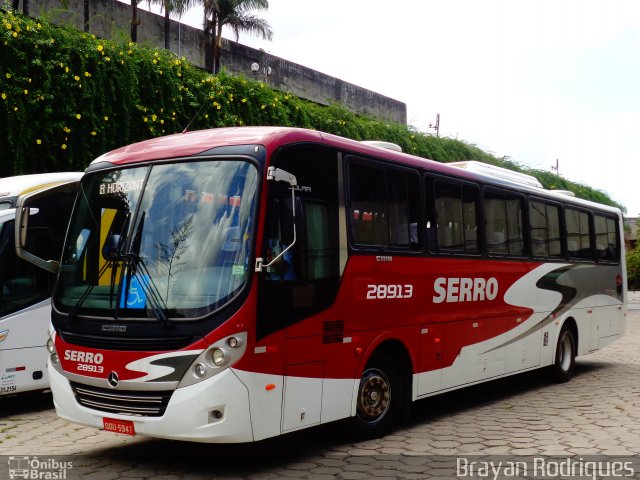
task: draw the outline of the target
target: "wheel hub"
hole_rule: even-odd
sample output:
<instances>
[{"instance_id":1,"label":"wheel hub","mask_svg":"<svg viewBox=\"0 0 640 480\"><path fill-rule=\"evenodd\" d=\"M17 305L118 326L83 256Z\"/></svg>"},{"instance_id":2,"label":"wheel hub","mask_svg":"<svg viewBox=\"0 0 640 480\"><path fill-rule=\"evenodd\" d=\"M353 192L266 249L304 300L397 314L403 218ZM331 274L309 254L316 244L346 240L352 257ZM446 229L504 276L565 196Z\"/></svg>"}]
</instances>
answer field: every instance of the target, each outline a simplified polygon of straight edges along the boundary
<instances>
[{"instance_id":1,"label":"wheel hub","mask_svg":"<svg viewBox=\"0 0 640 480\"><path fill-rule=\"evenodd\" d=\"M377 421L385 415L389 408L391 396L389 381L384 373L378 370L369 370L364 373L361 382L358 406L358 413L361 418L366 421Z\"/></svg>"}]
</instances>

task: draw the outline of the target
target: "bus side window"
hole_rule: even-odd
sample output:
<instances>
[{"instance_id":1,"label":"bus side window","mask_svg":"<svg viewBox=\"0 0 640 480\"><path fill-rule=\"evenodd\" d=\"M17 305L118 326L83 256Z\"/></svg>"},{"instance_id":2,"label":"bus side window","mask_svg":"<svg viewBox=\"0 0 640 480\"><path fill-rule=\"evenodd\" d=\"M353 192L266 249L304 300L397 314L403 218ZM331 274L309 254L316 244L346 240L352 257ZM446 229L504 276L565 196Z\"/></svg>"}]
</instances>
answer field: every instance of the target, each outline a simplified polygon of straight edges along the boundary
<instances>
[{"instance_id":1,"label":"bus side window","mask_svg":"<svg viewBox=\"0 0 640 480\"><path fill-rule=\"evenodd\" d=\"M565 217L567 240L567 248L570 257L574 258L587 260L592 258L590 239L591 237L591 231L589 221L589 213L576 210L572 208L565 208Z\"/></svg>"},{"instance_id":2,"label":"bus side window","mask_svg":"<svg viewBox=\"0 0 640 480\"><path fill-rule=\"evenodd\" d=\"M49 286L49 273L16 256L14 249L14 221L8 221L3 225L0 244L0 250L2 254L1 260L4 267L0 279L0 315L6 315L17 311L47 297ZM28 247L29 251L38 254L48 254L47 242L51 238L43 237L39 228L29 228Z\"/></svg>"},{"instance_id":3,"label":"bus side window","mask_svg":"<svg viewBox=\"0 0 640 480\"><path fill-rule=\"evenodd\" d=\"M596 246L596 256L598 260L609 262L618 261L618 253L616 229L616 224L615 220L599 215L594 215L594 219Z\"/></svg>"},{"instance_id":4,"label":"bus side window","mask_svg":"<svg viewBox=\"0 0 640 480\"><path fill-rule=\"evenodd\" d=\"M484 198L486 225L486 238L487 252L491 255L500 255L521 256L525 254L525 250L523 230L522 201L521 197L501 192L485 191Z\"/></svg>"},{"instance_id":5,"label":"bus side window","mask_svg":"<svg viewBox=\"0 0 640 480\"><path fill-rule=\"evenodd\" d=\"M266 254L266 263L270 262L284 251L293 241L293 217L291 209L291 202L283 198L274 198L269 209L270 213L269 217L269 229L267 237ZM294 253L297 249L294 247L285 252L283 256L272 266L268 268L268 274L266 278L271 281L280 280L296 280L296 275L294 261ZM303 212L298 211L297 216Z\"/></svg>"},{"instance_id":6,"label":"bus side window","mask_svg":"<svg viewBox=\"0 0 640 480\"><path fill-rule=\"evenodd\" d=\"M351 234L355 244L375 247L420 248L419 208L420 198L418 176L412 172L382 168L378 166L363 165L355 162L349 165L349 205Z\"/></svg>"},{"instance_id":7,"label":"bus side window","mask_svg":"<svg viewBox=\"0 0 640 480\"><path fill-rule=\"evenodd\" d=\"M560 210L558 206L532 200L529 204L529 226L532 254L535 257L560 257L562 253L560 238L561 238L559 216Z\"/></svg>"}]
</instances>

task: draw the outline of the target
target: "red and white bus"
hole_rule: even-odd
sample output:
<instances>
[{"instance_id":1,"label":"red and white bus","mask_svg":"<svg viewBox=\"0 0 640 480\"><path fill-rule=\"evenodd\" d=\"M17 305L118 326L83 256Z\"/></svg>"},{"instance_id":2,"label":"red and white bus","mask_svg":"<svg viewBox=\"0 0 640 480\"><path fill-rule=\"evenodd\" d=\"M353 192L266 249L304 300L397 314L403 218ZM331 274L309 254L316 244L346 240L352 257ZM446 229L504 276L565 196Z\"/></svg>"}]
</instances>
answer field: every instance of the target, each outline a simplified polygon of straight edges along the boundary
<instances>
[{"instance_id":1,"label":"red and white bus","mask_svg":"<svg viewBox=\"0 0 640 480\"><path fill-rule=\"evenodd\" d=\"M57 413L68 421L122 433L207 442L253 442L311 426L351 417L356 428L372 434L387 432L412 400L545 366L561 382L572 377L575 356L595 351L623 335L626 310L626 284L621 211L541 188L532 178L493 168L484 173L473 172L475 164L448 165L315 131L267 126L207 130L152 139L110 152L95 160L85 173L71 219L52 301L54 334L50 341L50 380ZM26 220L30 199L19 205Z\"/></svg>"}]
</instances>

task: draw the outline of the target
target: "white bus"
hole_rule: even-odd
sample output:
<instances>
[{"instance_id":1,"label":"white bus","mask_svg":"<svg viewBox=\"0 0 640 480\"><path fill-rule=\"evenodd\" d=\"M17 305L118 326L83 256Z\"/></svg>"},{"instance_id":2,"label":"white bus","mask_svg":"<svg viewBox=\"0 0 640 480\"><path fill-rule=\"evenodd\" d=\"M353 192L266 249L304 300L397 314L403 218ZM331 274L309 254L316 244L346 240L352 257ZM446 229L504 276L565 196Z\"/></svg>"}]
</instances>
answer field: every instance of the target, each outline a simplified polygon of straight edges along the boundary
<instances>
[{"instance_id":1,"label":"white bus","mask_svg":"<svg viewBox=\"0 0 640 480\"><path fill-rule=\"evenodd\" d=\"M48 253L47 258L59 258L63 241L81 173L70 172L27 175L0 179L0 396L28 391L48 388L46 341L50 319L50 298L53 275L18 257L15 250L15 207L18 200L24 195L64 184L69 185L68 192L56 192L42 200L42 204L30 210L29 243L35 252Z\"/></svg>"}]
</instances>

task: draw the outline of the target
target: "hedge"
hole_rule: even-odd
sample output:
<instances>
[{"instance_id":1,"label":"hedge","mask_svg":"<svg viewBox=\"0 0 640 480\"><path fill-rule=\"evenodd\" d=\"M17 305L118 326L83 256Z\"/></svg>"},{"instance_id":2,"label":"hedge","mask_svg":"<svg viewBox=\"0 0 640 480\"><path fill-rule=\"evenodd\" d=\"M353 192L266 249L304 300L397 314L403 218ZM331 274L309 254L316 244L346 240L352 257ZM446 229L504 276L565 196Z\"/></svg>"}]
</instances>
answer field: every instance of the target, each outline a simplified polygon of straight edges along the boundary
<instances>
[{"instance_id":1,"label":"hedge","mask_svg":"<svg viewBox=\"0 0 640 480\"><path fill-rule=\"evenodd\" d=\"M177 57L171 52L121 40L104 40L71 28L53 25L42 19L32 19L10 11L0 11L0 133L0 173L2 177L30 173L84 169L94 158L107 151L136 141L181 131L193 119L190 130L239 125L275 125L311 128L359 140L377 139L399 144L405 152L444 162L475 159L535 175L545 187L572 190L580 197L611 205L618 205L604 193L546 172L526 169L512 161L498 158L462 141L425 134L411 127L357 115L338 105L323 106L271 88L255 80L223 73L213 76Z\"/></svg>"}]
</instances>

